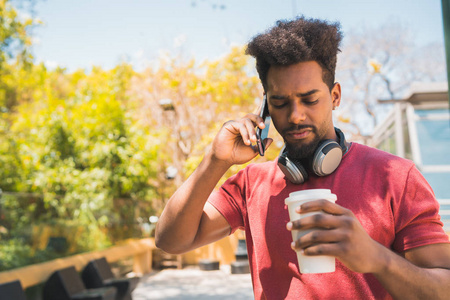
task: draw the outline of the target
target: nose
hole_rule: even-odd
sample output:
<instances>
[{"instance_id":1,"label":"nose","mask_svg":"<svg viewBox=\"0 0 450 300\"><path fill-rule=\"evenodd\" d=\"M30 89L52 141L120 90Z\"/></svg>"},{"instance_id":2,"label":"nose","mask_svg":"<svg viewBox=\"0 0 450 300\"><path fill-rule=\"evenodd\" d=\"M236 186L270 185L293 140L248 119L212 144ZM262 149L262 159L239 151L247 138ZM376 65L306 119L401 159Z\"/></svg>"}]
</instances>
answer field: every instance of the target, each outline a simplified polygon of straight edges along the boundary
<instances>
[{"instance_id":1,"label":"nose","mask_svg":"<svg viewBox=\"0 0 450 300\"><path fill-rule=\"evenodd\" d=\"M295 124L299 124L305 121L306 119L306 110L304 106L296 101L292 101L295 102L291 104L290 108L289 115L288 119L289 123Z\"/></svg>"}]
</instances>

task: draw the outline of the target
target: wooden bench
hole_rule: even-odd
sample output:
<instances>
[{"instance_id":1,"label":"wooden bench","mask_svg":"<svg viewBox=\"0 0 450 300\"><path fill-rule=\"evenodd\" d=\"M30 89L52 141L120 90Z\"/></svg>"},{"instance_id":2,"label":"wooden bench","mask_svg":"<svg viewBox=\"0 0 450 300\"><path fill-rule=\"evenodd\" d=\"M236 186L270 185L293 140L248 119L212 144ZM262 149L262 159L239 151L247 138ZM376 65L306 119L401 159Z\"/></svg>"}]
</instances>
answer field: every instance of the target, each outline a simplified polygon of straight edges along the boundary
<instances>
[{"instance_id":1,"label":"wooden bench","mask_svg":"<svg viewBox=\"0 0 450 300\"><path fill-rule=\"evenodd\" d=\"M25 293L19 280L15 280L15 281L8 282L6 283L0 284L0 300L26 300L26 298Z\"/></svg>"},{"instance_id":2,"label":"wooden bench","mask_svg":"<svg viewBox=\"0 0 450 300\"><path fill-rule=\"evenodd\" d=\"M43 290L43 299L48 300L114 300L116 296L116 288L112 287L90 289L86 289L80 277L74 266L66 268L54 272L46 282L45 282Z\"/></svg>"},{"instance_id":3,"label":"wooden bench","mask_svg":"<svg viewBox=\"0 0 450 300\"><path fill-rule=\"evenodd\" d=\"M89 288L114 287L117 289L116 300L132 300L131 293L136 287L139 282L140 277L124 278L115 278L110 266L107 261L105 257L103 257L98 259L92 260L88 263L81 273L81 277L86 287Z\"/></svg>"}]
</instances>

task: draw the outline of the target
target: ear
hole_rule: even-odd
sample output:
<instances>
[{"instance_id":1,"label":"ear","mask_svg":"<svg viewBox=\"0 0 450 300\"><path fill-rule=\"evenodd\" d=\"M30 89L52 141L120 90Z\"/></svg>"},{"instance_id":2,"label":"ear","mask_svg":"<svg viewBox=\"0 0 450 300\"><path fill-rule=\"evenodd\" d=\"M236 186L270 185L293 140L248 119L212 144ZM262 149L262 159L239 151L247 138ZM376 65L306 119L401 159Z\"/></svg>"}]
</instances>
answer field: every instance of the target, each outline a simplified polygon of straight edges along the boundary
<instances>
[{"instance_id":1,"label":"ear","mask_svg":"<svg viewBox=\"0 0 450 300\"><path fill-rule=\"evenodd\" d=\"M335 109L340 105L341 95L341 87L339 83L337 82L336 82L333 87L331 91L331 97L332 101L333 109Z\"/></svg>"}]
</instances>

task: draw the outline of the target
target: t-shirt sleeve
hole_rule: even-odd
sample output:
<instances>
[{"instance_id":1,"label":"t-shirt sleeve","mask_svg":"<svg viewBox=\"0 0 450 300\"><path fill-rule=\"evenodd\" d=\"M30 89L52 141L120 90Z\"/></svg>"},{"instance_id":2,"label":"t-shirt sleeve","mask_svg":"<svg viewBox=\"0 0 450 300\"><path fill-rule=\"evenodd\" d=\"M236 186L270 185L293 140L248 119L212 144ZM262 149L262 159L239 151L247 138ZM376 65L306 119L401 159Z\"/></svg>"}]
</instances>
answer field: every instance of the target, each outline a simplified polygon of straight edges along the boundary
<instances>
[{"instance_id":1,"label":"t-shirt sleeve","mask_svg":"<svg viewBox=\"0 0 450 300\"><path fill-rule=\"evenodd\" d=\"M229 178L218 190L213 192L207 201L214 206L224 217L230 225L232 234L234 232L238 229L244 229L245 203L245 179L244 170L242 170L235 175Z\"/></svg>"},{"instance_id":2,"label":"t-shirt sleeve","mask_svg":"<svg viewBox=\"0 0 450 300\"><path fill-rule=\"evenodd\" d=\"M449 243L449 238L443 229L443 224L440 220L439 211L439 205L430 186L422 175L414 165L409 169L402 195L398 201L393 203L394 215L396 222L395 231L396 229L396 237L393 246L396 251L401 252L414 248L431 244L442 243Z\"/></svg>"}]
</instances>

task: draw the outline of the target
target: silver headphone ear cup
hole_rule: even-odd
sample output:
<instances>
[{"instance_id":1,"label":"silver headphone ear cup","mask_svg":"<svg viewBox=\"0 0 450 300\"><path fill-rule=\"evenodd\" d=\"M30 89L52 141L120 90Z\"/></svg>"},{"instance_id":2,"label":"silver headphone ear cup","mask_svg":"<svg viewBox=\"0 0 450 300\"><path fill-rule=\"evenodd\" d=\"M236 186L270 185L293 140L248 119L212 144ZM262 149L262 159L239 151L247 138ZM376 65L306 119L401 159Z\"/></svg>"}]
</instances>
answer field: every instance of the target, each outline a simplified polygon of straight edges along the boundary
<instances>
[{"instance_id":1,"label":"silver headphone ear cup","mask_svg":"<svg viewBox=\"0 0 450 300\"><path fill-rule=\"evenodd\" d=\"M342 159L343 152L341 147L336 141L332 140L324 140L319 146L316 150L312 162L312 169L315 174L319 176L324 176L328 175L332 173L336 170L340 163Z\"/></svg>"},{"instance_id":2,"label":"silver headphone ear cup","mask_svg":"<svg viewBox=\"0 0 450 300\"><path fill-rule=\"evenodd\" d=\"M281 170L285 175L288 180L295 184L300 184L304 182L308 179L308 175L306 170L301 164L291 160L287 157L286 152L282 151L282 152L278 158L278 165Z\"/></svg>"}]
</instances>

